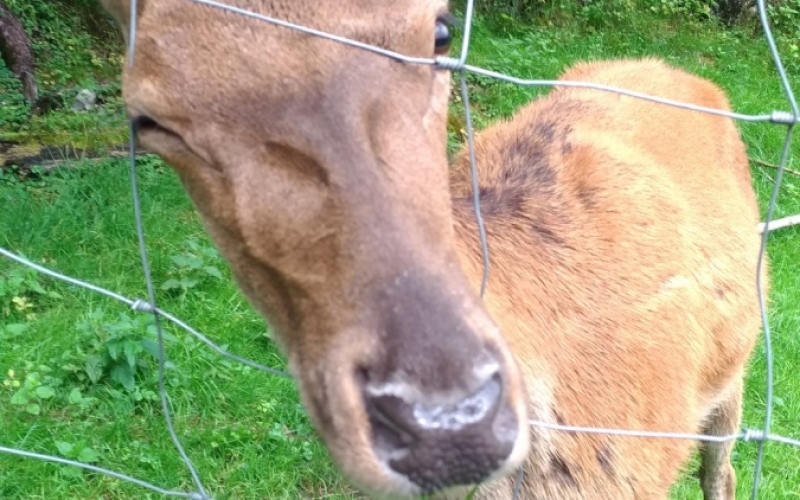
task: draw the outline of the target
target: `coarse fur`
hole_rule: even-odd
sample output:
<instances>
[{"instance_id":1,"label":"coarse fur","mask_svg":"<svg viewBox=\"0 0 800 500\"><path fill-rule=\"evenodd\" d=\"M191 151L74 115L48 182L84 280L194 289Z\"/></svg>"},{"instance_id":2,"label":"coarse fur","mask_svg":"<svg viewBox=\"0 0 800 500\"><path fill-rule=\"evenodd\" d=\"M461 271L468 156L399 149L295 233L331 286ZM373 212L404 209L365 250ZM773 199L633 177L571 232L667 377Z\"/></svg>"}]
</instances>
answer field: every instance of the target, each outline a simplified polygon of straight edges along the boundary
<instances>
[{"instance_id":1,"label":"coarse fur","mask_svg":"<svg viewBox=\"0 0 800 500\"><path fill-rule=\"evenodd\" d=\"M732 120L594 90L559 88L476 137L475 149L492 269L485 303L517 357L527 385L533 420L577 426L729 435L739 431L743 374L760 328L755 280L759 247L758 210L743 142ZM684 440L635 438L556 432L533 427L531 452L526 463L522 499L664 499L695 445ZM726 97L716 85L653 59L579 63L562 75L561 80L594 82L718 109L730 109ZM477 283L482 269L473 222L467 152L457 159L451 176L457 232L466 273ZM714 444L704 448L701 481L706 500L734 499L735 475L728 457L733 444ZM486 498L511 498L511 481L485 488Z\"/></svg>"},{"instance_id":2,"label":"coarse fur","mask_svg":"<svg viewBox=\"0 0 800 500\"><path fill-rule=\"evenodd\" d=\"M558 88L476 139L481 204L487 227L491 269L488 291L482 303L476 294L482 270L465 153L448 169L445 153L449 73L429 66L411 65L184 0L139 1L135 64L124 71L124 96L142 142L174 167L244 292L276 332L313 423L343 473L371 496L406 498L435 491L451 498L464 492L445 487L481 480L480 499L511 498L510 473L525 462L522 499L664 499L694 447L687 441L580 435L528 426L528 421L629 429L727 434L739 429L742 377L759 330L755 277L758 248L758 212L743 145L733 121L593 90ZM433 57L436 20L447 12L445 0L315 2L231 0L229 4L414 56ZM652 59L577 64L562 78L593 81L715 108L729 108L724 94L711 83ZM732 499L736 484L727 443L704 448L702 479L706 500ZM103 0L127 33L129 2Z\"/></svg>"}]
</instances>

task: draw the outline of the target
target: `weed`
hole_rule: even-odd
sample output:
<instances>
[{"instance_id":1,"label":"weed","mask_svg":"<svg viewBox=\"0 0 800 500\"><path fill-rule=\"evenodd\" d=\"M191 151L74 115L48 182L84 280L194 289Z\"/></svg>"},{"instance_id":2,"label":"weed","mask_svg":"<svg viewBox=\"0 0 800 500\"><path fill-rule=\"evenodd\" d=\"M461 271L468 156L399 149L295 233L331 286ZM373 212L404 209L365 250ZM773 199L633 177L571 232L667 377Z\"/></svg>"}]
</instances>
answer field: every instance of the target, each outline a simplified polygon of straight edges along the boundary
<instances>
[{"instance_id":1,"label":"weed","mask_svg":"<svg viewBox=\"0 0 800 500\"><path fill-rule=\"evenodd\" d=\"M38 275L34 270L20 266L16 266L0 271L0 315L6 318L15 319L25 318L29 320L35 318L35 311L40 308L46 298L55 299L63 298L60 294L54 291L45 290L40 283Z\"/></svg>"},{"instance_id":2,"label":"weed","mask_svg":"<svg viewBox=\"0 0 800 500\"><path fill-rule=\"evenodd\" d=\"M32 415L39 415L41 412L41 405L47 400L53 398L56 394L56 388L62 384L61 380L54 377L49 374L52 370L46 366L39 366L35 371L31 370L32 366L28 365L28 370L22 381L17 378L14 370L8 370L7 377L3 382L4 386L16 389L9 401L12 405L24 408L26 412Z\"/></svg>"},{"instance_id":3,"label":"weed","mask_svg":"<svg viewBox=\"0 0 800 500\"><path fill-rule=\"evenodd\" d=\"M88 463L97 462L99 458L99 454L95 450L88 446L86 440L82 440L75 442L55 441L55 444L60 454L66 458Z\"/></svg>"},{"instance_id":4,"label":"weed","mask_svg":"<svg viewBox=\"0 0 800 500\"><path fill-rule=\"evenodd\" d=\"M200 245L196 239L191 239L186 242L186 254L174 255L170 258L174 265L170 272L171 277L161 285L161 289L185 294L189 290L199 286L210 279L222 279L222 275L219 269L215 264L220 261L219 253L213 247Z\"/></svg>"},{"instance_id":5,"label":"weed","mask_svg":"<svg viewBox=\"0 0 800 500\"><path fill-rule=\"evenodd\" d=\"M768 11L770 20L776 33L776 41L785 65L791 70L796 72L800 70L800 0L784 0L776 2L771 2L768 6Z\"/></svg>"},{"instance_id":6,"label":"weed","mask_svg":"<svg viewBox=\"0 0 800 500\"><path fill-rule=\"evenodd\" d=\"M136 386L137 379L148 374L152 381L152 373L159 355L156 330L151 315L144 314L131 317L123 313L114 321L107 321L105 311L95 310L86 314L76 327L79 336L77 342L57 360L61 369L68 374L75 387L84 390L90 389L92 385L107 381L116 386L123 388L136 401L144 399L155 400L155 387L151 386L145 389ZM174 337L165 332L164 337L165 341L175 341Z\"/></svg>"},{"instance_id":7,"label":"weed","mask_svg":"<svg viewBox=\"0 0 800 500\"><path fill-rule=\"evenodd\" d=\"M29 109L29 105L23 95L21 82L16 78L0 58L0 97L0 126L0 130L5 129L17 129L27 122L30 114Z\"/></svg>"}]
</instances>

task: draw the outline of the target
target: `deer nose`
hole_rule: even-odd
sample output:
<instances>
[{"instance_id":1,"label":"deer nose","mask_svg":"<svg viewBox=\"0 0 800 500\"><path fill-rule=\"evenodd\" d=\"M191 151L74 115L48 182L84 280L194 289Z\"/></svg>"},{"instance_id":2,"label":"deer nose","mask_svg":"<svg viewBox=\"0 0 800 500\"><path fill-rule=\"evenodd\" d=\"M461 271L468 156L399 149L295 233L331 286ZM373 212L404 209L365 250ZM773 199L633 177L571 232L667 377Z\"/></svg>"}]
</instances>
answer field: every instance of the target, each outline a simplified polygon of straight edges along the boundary
<instances>
[{"instance_id":1,"label":"deer nose","mask_svg":"<svg viewBox=\"0 0 800 500\"><path fill-rule=\"evenodd\" d=\"M372 429L373 444L376 452L394 472L402 474L427 494L450 486L475 484L484 480L501 467L511 454L518 436L518 424L516 414L504 397L502 378L496 372L476 391L450 404L428 404L408 400L387 388L365 389L365 399Z\"/></svg>"}]
</instances>

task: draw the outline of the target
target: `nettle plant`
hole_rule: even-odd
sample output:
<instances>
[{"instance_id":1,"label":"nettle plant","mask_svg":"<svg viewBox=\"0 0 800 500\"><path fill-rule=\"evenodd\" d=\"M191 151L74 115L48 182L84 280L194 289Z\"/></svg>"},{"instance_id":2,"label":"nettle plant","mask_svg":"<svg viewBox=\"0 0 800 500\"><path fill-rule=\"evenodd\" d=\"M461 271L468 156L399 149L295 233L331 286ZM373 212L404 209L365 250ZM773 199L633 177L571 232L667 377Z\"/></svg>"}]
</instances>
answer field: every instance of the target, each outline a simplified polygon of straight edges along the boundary
<instances>
[{"instance_id":1,"label":"nettle plant","mask_svg":"<svg viewBox=\"0 0 800 500\"><path fill-rule=\"evenodd\" d=\"M13 391L9 402L13 405L21 408L26 412L33 415L39 415L44 402L56 396L58 387L62 385L63 381L51 375L52 369L46 366L35 367L31 364L26 364L26 375L21 377L12 369L8 370L2 386Z\"/></svg>"},{"instance_id":2,"label":"nettle plant","mask_svg":"<svg viewBox=\"0 0 800 500\"><path fill-rule=\"evenodd\" d=\"M79 340L74 347L63 355L59 364L77 386L87 389L102 383L109 383L112 388L120 388L135 401L157 399L153 377L155 364L158 358L157 332L151 315L139 315L132 317L123 313L116 320L108 321L103 310L96 310L88 313L76 326L79 336ZM164 332L163 337L166 342L176 340L173 336Z\"/></svg>"},{"instance_id":3,"label":"nettle plant","mask_svg":"<svg viewBox=\"0 0 800 500\"><path fill-rule=\"evenodd\" d=\"M161 285L161 289L178 294L184 294L189 290L199 286L213 279L223 279L222 273L217 266L221 259L216 249L200 244L196 239L191 239L186 242L186 253L171 256L170 258L174 265L169 272L170 278Z\"/></svg>"},{"instance_id":4,"label":"nettle plant","mask_svg":"<svg viewBox=\"0 0 800 500\"><path fill-rule=\"evenodd\" d=\"M2 388L11 391L10 404L31 415L39 415L44 413L49 402L54 401L62 408L67 407L72 414L79 415L87 415L98 399L85 396L79 388L75 387L69 388L50 366L42 365L37 365L27 362L25 366L25 374L21 375L11 368L6 372L2 382ZM54 444L60 455L67 458L87 463L97 462L100 454L90 446L86 439L74 442L70 441L55 440Z\"/></svg>"},{"instance_id":5,"label":"nettle plant","mask_svg":"<svg viewBox=\"0 0 800 500\"><path fill-rule=\"evenodd\" d=\"M9 369L3 378L2 388L8 391L9 403L32 416L46 413L48 405L69 406L73 413L86 414L98 401L93 395L99 390L116 400L122 400L132 403L158 400L156 366L158 355L157 334L152 315L139 315L132 317L121 313L116 320L109 320L103 310L93 310L85 315L76 326L77 338L70 348L56 357L38 364L25 361L19 370ZM24 334L29 328L28 324L21 323L0 326L0 340L12 339ZM182 382L172 363L166 362L169 376L167 382L175 386ZM176 339L168 333L162 332L165 343ZM79 442L73 453L81 454Z\"/></svg>"},{"instance_id":6,"label":"nettle plant","mask_svg":"<svg viewBox=\"0 0 800 500\"><path fill-rule=\"evenodd\" d=\"M19 373L13 369L8 369L2 382L3 389L11 391L10 404L19 408L27 413L34 415L41 414L48 401L53 401L70 406L73 412L81 414L89 410L96 402L95 398L85 396L80 388L71 386L59 375L58 371L47 365L25 362L23 371Z\"/></svg>"},{"instance_id":7,"label":"nettle plant","mask_svg":"<svg viewBox=\"0 0 800 500\"><path fill-rule=\"evenodd\" d=\"M63 298L57 292L45 289L41 284L35 271L24 267L12 267L5 269L0 269L0 317L9 320L33 320L38 306L47 298L59 299Z\"/></svg>"}]
</instances>

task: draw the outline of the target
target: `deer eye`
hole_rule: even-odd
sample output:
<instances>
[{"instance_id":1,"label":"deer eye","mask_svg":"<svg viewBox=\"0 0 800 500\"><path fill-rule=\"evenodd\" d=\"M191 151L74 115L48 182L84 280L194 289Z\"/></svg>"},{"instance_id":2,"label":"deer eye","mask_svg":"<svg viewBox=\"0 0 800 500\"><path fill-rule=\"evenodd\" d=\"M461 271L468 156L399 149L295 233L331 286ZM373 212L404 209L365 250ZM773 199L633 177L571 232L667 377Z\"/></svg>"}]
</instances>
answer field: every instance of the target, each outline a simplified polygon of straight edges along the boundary
<instances>
[{"instance_id":1,"label":"deer eye","mask_svg":"<svg viewBox=\"0 0 800 500\"><path fill-rule=\"evenodd\" d=\"M440 55L445 54L449 51L452 40L452 35L450 31L450 26L447 20L441 18L436 20L435 33L435 45L434 50L435 54Z\"/></svg>"}]
</instances>

